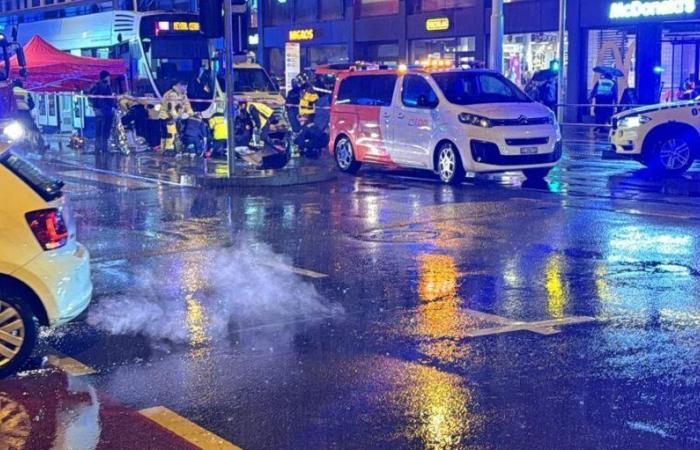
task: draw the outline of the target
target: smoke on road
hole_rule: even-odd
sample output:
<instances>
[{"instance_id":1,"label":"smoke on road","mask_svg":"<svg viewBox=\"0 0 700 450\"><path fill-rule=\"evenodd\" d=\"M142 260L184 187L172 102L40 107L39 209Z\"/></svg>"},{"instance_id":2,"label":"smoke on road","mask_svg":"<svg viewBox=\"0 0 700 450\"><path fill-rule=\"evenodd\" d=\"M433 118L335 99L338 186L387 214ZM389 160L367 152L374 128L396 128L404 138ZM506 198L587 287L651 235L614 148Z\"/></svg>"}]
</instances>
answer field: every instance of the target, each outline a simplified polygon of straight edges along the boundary
<instances>
[{"instance_id":1,"label":"smoke on road","mask_svg":"<svg viewBox=\"0 0 700 450\"><path fill-rule=\"evenodd\" d=\"M243 328L313 318L329 317L342 313L342 306L325 301L312 284L287 268L292 266L284 257L275 253L266 245L249 240L236 247L218 251L180 255L163 265L129 267L131 284L118 295L101 298L88 312L88 324L112 334L144 335L153 339L195 344L226 336L229 327Z\"/></svg>"}]
</instances>

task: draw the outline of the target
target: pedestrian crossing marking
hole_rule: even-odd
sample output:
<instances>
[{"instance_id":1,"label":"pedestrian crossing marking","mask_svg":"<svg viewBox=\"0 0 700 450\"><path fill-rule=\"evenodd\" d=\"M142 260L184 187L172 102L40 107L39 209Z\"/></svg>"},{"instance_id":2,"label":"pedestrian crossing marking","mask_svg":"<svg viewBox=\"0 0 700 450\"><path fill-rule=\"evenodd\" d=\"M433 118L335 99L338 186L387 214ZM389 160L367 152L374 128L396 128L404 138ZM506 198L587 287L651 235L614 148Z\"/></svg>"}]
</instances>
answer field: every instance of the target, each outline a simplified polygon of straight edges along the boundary
<instances>
[{"instance_id":1,"label":"pedestrian crossing marking","mask_svg":"<svg viewBox=\"0 0 700 450\"><path fill-rule=\"evenodd\" d=\"M56 355L48 355L47 360L48 364L58 369L71 376L80 376L91 375L97 373L94 369L73 358L67 357L60 357Z\"/></svg>"},{"instance_id":2,"label":"pedestrian crossing marking","mask_svg":"<svg viewBox=\"0 0 700 450\"><path fill-rule=\"evenodd\" d=\"M241 449L211 432L188 420L165 407L160 406L140 410L140 414L156 423L162 427L172 432L181 438L194 445L199 447L204 450L241 450Z\"/></svg>"}]
</instances>

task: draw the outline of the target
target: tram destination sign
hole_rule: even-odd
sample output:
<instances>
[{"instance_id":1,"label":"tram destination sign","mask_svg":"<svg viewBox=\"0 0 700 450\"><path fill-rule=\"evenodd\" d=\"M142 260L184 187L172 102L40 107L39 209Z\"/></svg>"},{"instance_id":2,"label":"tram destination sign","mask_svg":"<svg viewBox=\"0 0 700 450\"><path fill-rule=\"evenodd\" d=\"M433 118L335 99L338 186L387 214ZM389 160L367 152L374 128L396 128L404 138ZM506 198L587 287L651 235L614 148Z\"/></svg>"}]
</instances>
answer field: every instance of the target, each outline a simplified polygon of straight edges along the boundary
<instances>
[{"instance_id":1,"label":"tram destination sign","mask_svg":"<svg viewBox=\"0 0 700 450\"><path fill-rule=\"evenodd\" d=\"M695 13L697 7L696 0L656 0L650 1L635 0L631 1L618 1L611 3L609 14L609 19L626 19L681 16Z\"/></svg>"}]
</instances>

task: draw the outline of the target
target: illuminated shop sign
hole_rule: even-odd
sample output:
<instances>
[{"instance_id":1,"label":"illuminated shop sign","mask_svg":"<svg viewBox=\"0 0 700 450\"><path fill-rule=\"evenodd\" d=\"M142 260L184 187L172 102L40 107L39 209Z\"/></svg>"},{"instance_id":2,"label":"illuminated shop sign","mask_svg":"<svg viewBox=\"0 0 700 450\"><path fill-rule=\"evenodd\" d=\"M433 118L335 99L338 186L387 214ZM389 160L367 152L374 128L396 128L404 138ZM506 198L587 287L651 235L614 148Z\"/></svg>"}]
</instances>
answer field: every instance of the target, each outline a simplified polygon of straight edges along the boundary
<instances>
[{"instance_id":1,"label":"illuminated shop sign","mask_svg":"<svg viewBox=\"0 0 700 450\"><path fill-rule=\"evenodd\" d=\"M289 41L308 41L314 39L314 29L299 29L295 30L289 30Z\"/></svg>"},{"instance_id":2,"label":"illuminated shop sign","mask_svg":"<svg viewBox=\"0 0 700 450\"><path fill-rule=\"evenodd\" d=\"M450 21L448 17L441 17L437 18L426 19L425 25L426 31L444 31L449 29L450 25Z\"/></svg>"},{"instance_id":3,"label":"illuminated shop sign","mask_svg":"<svg viewBox=\"0 0 700 450\"><path fill-rule=\"evenodd\" d=\"M649 1L636 0L632 1L623 1L613 2L610 7L609 19L625 19L634 18L657 17L672 16L692 14L696 11L696 0L661 0Z\"/></svg>"}]
</instances>

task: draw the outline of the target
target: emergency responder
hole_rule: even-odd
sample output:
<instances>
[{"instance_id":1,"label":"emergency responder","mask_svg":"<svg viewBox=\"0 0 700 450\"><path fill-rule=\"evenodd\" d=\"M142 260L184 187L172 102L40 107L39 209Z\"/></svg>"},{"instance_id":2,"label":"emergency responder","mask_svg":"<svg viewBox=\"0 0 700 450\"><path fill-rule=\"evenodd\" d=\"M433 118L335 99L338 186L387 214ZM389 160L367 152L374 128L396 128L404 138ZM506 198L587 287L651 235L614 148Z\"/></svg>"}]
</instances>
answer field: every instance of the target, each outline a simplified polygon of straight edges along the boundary
<instances>
[{"instance_id":1,"label":"emergency responder","mask_svg":"<svg viewBox=\"0 0 700 450\"><path fill-rule=\"evenodd\" d=\"M34 100L29 92L24 89L22 80L17 79L12 82L13 90L13 94L16 106L16 115L17 119L23 126L31 141L37 144L40 149L44 147L44 143L40 131L36 125L32 116L31 113L35 106Z\"/></svg>"},{"instance_id":2,"label":"emergency responder","mask_svg":"<svg viewBox=\"0 0 700 450\"><path fill-rule=\"evenodd\" d=\"M299 78L295 77L291 83L291 88L286 97L286 107L288 119L294 132L298 132L301 127L298 120L299 110L299 105L302 94L303 95Z\"/></svg>"},{"instance_id":3,"label":"emergency responder","mask_svg":"<svg viewBox=\"0 0 700 450\"><path fill-rule=\"evenodd\" d=\"M172 88L166 92L163 96L159 114L161 122L161 151L175 151L175 140L177 132L177 121L188 117L194 114L187 95L187 86L188 84L186 80L180 80L174 84Z\"/></svg>"},{"instance_id":4,"label":"emergency responder","mask_svg":"<svg viewBox=\"0 0 700 450\"><path fill-rule=\"evenodd\" d=\"M89 102L95 114L95 151L98 153L107 152L109 139L113 127L114 117L114 111L116 103L112 97L113 93L110 82L110 73L104 70L99 73L99 80L90 90Z\"/></svg>"},{"instance_id":5,"label":"emergency responder","mask_svg":"<svg viewBox=\"0 0 700 450\"><path fill-rule=\"evenodd\" d=\"M303 94L301 97L299 104L299 115L313 120L316 108L316 103L319 99L319 96L311 82L307 82L305 85Z\"/></svg>"},{"instance_id":6,"label":"emergency responder","mask_svg":"<svg viewBox=\"0 0 700 450\"><path fill-rule=\"evenodd\" d=\"M594 111L597 124L602 125L607 124L610 120L614 112L614 105L617 101L618 97L618 90L617 85L612 75L605 72L594 86L589 97L589 101L595 100L595 109ZM605 127L597 127L595 131L606 131Z\"/></svg>"}]
</instances>

